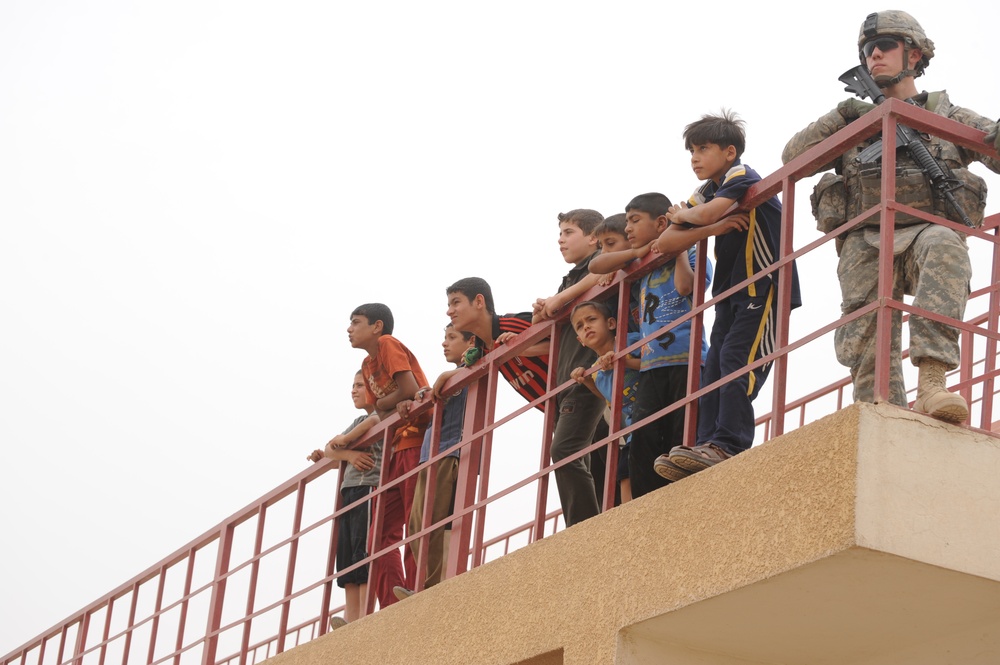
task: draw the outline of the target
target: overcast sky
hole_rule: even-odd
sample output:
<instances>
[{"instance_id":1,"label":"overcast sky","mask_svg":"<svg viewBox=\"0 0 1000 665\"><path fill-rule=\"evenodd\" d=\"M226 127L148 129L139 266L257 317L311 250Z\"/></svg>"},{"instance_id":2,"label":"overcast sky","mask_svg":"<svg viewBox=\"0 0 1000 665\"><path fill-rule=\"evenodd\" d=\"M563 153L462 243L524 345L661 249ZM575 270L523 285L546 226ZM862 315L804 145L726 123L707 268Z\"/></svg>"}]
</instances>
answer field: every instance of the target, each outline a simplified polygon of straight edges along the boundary
<instances>
[{"instance_id":1,"label":"overcast sky","mask_svg":"<svg viewBox=\"0 0 1000 665\"><path fill-rule=\"evenodd\" d=\"M557 212L585 206L613 215L638 192L659 191L683 200L696 186L680 136L685 123L726 106L740 113L749 127L745 161L764 175L776 169L788 137L846 96L836 77L857 63L855 41L861 20L880 6L849 0L831 6L752 3L583 2L414 3L7 0L0 4L0 435L3 475L0 485L0 653L5 653L140 572L305 467L304 456L356 417L347 393L362 353L349 347L345 331L350 311L361 302L384 301L396 312L397 336L417 354L430 378L446 368L439 349L447 284L473 274L491 281L500 311L523 311L537 297L553 293L567 267L556 250ZM1000 112L993 50L1000 10L955 0L907 3L939 49L920 88L947 88L955 102L995 118ZM832 246L802 268L805 305L795 316L800 330L831 320L838 311ZM809 187L801 188L797 247L818 237L807 207ZM829 362L833 353L823 348L815 362Z\"/></svg>"}]
</instances>

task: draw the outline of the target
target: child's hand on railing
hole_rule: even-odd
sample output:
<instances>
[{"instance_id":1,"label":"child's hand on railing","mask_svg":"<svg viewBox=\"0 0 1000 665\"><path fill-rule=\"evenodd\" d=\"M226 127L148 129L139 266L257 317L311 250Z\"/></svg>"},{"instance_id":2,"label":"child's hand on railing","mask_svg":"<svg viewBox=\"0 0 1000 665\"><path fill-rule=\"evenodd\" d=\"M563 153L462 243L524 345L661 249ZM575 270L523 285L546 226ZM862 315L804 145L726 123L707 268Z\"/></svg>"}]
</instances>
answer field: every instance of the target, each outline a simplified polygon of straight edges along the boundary
<instances>
[{"instance_id":1,"label":"child's hand on railing","mask_svg":"<svg viewBox=\"0 0 1000 665\"><path fill-rule=\"evenodd\" d=\"M495 343L498 344L504 344L508 341L516 337L518 333L510 332L503 332L496 338Z\"/></svg>"},{"instance_id":2,"label":"child's hand on railing","mask_svg":"<svg viewBox=\"0 0 1000 665\"><path fill-rule=\"evenodd\" d=\"M597 284L602 287L608 286L614 281L616 273L614 272L610 273L604 274L599 277Z\"/></svg>"}]
</instances>

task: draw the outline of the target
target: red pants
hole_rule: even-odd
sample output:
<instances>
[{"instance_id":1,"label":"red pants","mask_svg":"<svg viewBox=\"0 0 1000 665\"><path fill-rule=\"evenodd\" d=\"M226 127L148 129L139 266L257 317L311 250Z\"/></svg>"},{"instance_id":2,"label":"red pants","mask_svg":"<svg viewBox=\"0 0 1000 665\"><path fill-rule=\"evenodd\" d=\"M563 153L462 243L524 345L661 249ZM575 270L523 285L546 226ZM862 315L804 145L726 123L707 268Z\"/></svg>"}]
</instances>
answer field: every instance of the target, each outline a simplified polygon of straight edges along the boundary
<instances>
[{"instance_id":1,"label":"red pants","mask_svg":"<svg viewBox=\"0 0 1000 665\"><path fill-rule=\"evenodd\" d=\"M416 580L416 563L411 547L406 545L401 563L398 549L389 552L373 562L371 576L379 606L383 608L398 601L392 588L399 585L411 590ZM403 536L404 525L407 521L411 512L417 478L416 473L402 483L379 495L374 508L379 511L384 503L381 538L369 551L373 553L401 540ZM416 447L394 452L389 461L387 481L393 481L419 465L420 448ZM374 536L374 530L369 535L370 542Z\"/></svg>"}]
</instances>

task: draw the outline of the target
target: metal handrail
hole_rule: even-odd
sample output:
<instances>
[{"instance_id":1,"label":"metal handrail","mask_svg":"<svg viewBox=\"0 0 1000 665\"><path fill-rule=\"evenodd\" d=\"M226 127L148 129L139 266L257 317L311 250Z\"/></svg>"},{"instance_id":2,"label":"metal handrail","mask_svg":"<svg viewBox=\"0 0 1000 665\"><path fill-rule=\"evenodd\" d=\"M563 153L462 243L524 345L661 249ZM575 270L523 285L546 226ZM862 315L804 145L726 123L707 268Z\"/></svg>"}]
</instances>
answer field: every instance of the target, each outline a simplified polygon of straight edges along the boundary
<instances>
[{"instance_id":1,"label":"metal handrail","mask_svg":"<svg viewBox=\"0 0 1000 665\"><path fill-rule=\"evenodd\" d=\"M333 584L341 573L334 572L333 551L339 517L354 506L340 506L339 493L333 513L305 524L305 499L310 487L320 488L339 466L323 462L306 469L249 504L138 575L4 656L0 665L72 665L141 662L151 665L200 661L204 665L246 665L271 656L327 632L327 618L340 610ZM488 551L501 545L502 554L542 538L559 530L560 511L547 509L549 476L554 470L603 447L614 453L618 439L653 419L681 408L687 409L686 443L694 440L693 414L698 396L764 363L775 362L770 382L772 409L756 418L760 441L776 437L789 429L786 417L798 413L793 429L846 405L850 378L843 378L788 400L789 354L810 345L848 320L870 312L896 310L938 320L942 317L887 297L847 317L833 316L830 321L793 340L788 337L790 263L822 248L843 231L871 216L872 210L793 251L795 183L862 140L880 131L886 139L887 162L891 163L896 121L996 157L981 141L982 132L895 100L888 101L762 180L740 202L750 208L779 193L784 200L782 258L765 272L776 275L779 286L779 345L773 353L709 386L700 387L697 363L690 367L688 398L626 428L613 423L608 437L571 457L550 464L548 455L556 396L573 382L555 385L552 376L545 396L497 414L498 364L548 337L553 367L562 318L535 325L470 369L459 372L445 388L450 392L465 386L469 389L454 515L405 538L403 544L426 547L424 535L450 522L453 536L445 572L449 577L486 562ZM988 284L973 291L970 301L985 302L985 312L951 324L961 331L962 364L948 376L976 413L974 429L993 430L1000 314L1000 215L992 215L980 229L960 229L973 241L991 243L993 260ZM544 409L537 467L501 488L492 488L493 439L513 429L540 406ZM617 296L625 312L631 283L667 260L653 254L603 288L595 287L578 300ZM705 312L750 280L706 300L703 280L697 280L693 311L667 328L689 321L698 332ZM487 510L535 485L535 505L505 526L501 510ZM291 510L286 536L264 545L264 525L269 513ZM891 187L876 212L892 215L899 209L954 228L954 224L893 202ZM367 434L363 442L389 440L400 419L392 415ZM604 509L612 507L615 455L611 454L605 479ZM195 562L214 557L214 571L208 581L195 581ZM295 576L311 560L322 561L324 573L302 581ZM876 384L885 394L889 378L884 358L876 366ZM441 407L428 400L415 404L414 413L428 412L440 419ZM167 578L183 572L180 593L169 592ZM618 346L618 363L640 343ZM366 562L395 553L399 545L372 554ZM879 326L878 340L887 344L888 326ZM366 502L404 479L382 485ZM375 608L374 591L369 584L368 612ZM237 543L245 531L250 538L249 549ZM194 627L200 609L203 628ZM703 242L699 250L704 258L707 245ZM428 465L444 456L437 452ZM376 530L382 517L375 511ZM267 592L274 600L257 598Z\"/></svg>"}]
</instances>

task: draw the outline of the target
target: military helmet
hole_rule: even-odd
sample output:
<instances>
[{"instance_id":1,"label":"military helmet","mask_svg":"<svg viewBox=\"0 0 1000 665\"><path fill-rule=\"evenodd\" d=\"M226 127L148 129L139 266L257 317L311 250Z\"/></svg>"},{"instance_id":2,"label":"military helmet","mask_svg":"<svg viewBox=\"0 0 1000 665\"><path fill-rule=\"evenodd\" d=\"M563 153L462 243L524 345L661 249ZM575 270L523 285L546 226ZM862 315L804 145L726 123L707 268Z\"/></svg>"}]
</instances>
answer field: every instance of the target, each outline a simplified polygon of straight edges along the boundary
<instances>
[{"instance_id":1,"label":"military helmet","mask_svg":"<svg viewBox=\"0 0 1000 665\"><path fill-rule=\"evenodd\" d=\"M922 56L920 61L916 65L916 71L906 70L900 74L911 74L915 77L920 76L934 55L934 42L928 38L920 25L910 14L900 10L889 10L869 14L861 26L858 39L859 57L862 64L866 64L862 48L866 42L878 36L886 35L900 37L904 42L904 64L909 49L915 47L921 50Z\"/></svg>"}]
</instances>

